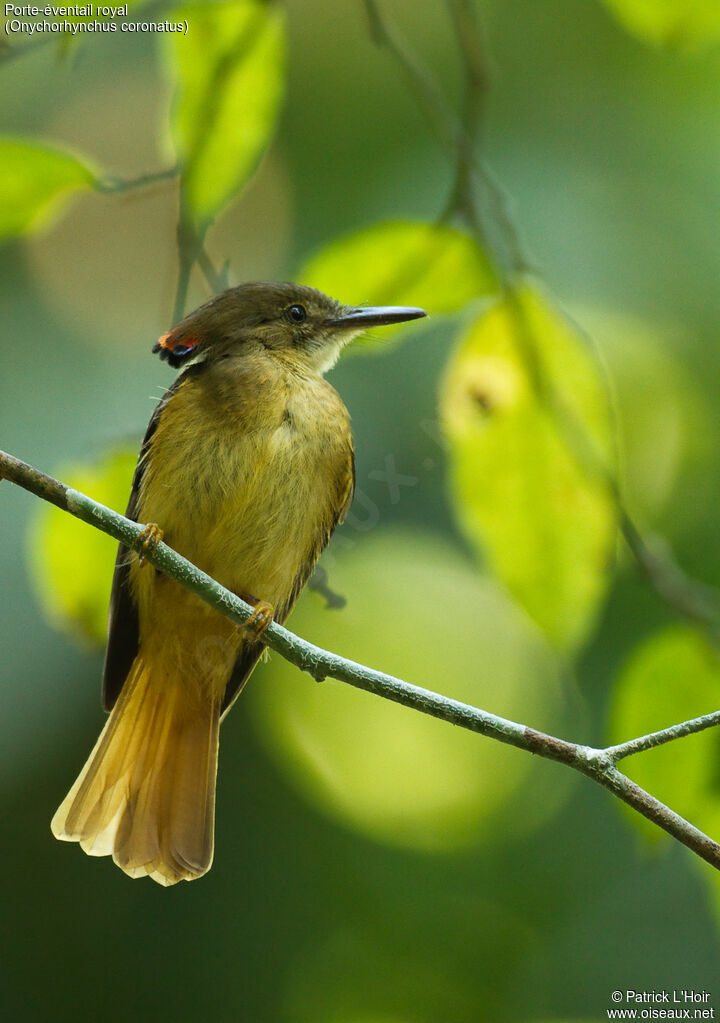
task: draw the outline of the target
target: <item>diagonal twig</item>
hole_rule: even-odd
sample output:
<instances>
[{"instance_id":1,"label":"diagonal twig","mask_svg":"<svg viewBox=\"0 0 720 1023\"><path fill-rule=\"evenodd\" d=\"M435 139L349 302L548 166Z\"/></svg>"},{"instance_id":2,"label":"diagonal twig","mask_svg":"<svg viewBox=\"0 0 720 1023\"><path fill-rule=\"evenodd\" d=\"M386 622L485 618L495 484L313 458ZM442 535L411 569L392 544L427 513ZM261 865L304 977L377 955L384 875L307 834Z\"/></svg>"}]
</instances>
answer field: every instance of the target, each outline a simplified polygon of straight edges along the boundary
<instances>
[{"instance_id":1,"label":"diagonal twig","mask_svg":"<svg viewBox=\"0 0 720 1023\"><path fill-rule=\"evenodd\" d=\"M512 746L561 763L591 778L716 868L720 870L720 845L619 771L614 763L622 757L674 740L720 723L720 712L672 726L666 730L607 749L597 749L556 737L412 684L315 646L273 621L260 640L318 681L331 677L410 708ZM7 479L117 539L131 549L141 550L144 525L130 520L7 453L0 451L0 479ZM154 550L143 551L145 559L192 592L229 619L241 625L253 614L253 607L229 591L161 541Z\"/></svg>"},{"instance_id":2,"label":"diagonal twig","mask_svg":"<svg viewBox=\"0 0 720 1023\"><path fill-rule=\"evenodd\" d=\"M702 731L720 724L720 711L716 711L646 735L607 748L603 751L613 763L628 756L654 748L679 738Z\"/></svg>"}]
</instances>

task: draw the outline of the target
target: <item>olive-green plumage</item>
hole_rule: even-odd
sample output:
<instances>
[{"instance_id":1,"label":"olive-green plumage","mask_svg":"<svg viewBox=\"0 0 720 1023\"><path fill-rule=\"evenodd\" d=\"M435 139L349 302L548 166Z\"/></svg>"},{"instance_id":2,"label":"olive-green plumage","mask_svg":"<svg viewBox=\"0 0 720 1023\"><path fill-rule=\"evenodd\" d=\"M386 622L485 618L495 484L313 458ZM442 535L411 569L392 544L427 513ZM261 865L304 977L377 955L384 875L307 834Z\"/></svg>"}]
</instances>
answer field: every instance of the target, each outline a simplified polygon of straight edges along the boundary
<instances>
[{"instance_id":1,"label":"olive-green plumage","mask_svg":"<svg viewBox=\"0 0 720 1023\"><path fill-rule=\"evenodd\" d=\"M326 542L349 508L354 484L353 451L348 412L336 391L322 377L347 343L364 327L423 316L415 309L349 309L313 289L296 285L251 283L227 291L199 308L161 339L155 349L174 366L188 365L153 414L138 464L127 514L139 521L158 524L166 542L228 588L253 603L270 604L277 622L286 619ZM109 855L130 876L149 875L164 886L203 875L212 863L219 720L251 673L262 649L255 632L239 629L175 582L140 562L137 555L120 547L114 578L103 699L111 715L86 765L52 821L55 836L80 843L92 855Z\"/></svg>"}]
</instances>

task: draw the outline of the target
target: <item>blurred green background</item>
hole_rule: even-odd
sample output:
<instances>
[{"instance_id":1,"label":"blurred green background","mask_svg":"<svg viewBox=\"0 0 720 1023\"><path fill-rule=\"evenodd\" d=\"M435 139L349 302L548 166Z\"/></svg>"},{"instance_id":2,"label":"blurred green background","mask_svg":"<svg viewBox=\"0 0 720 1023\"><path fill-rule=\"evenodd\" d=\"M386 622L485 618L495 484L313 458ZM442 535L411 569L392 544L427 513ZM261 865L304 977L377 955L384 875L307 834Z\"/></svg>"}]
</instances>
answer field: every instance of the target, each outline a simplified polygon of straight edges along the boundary
<instances>
[{"instance_id":1,"label":"blurred green background","mask_svg":"<svg viewBox=\"0 0 720 1023\"><path fill-rule=\"evenodd\" d=\"M33 584L42 514L36 498L0 484L1 845L3 874L0 1006L7 1020L241 1020L286 1023L451 1023L604 1020L613 989L692 988L710 991L720 1009L720 888L713 870L623 811L610 795L565 770L329 681L319 686L275 656L259 669L222 730L215 863L207 878L165 890L52 840L48 823L102 727L99 686L102 653L51 624L53 598ZM611 383L628 504L643 526L665 538L686 570L705 583L720 584L718 422L720 308L719 181L720 52L707 25L637 36L610 11L643 6L590 0L489 0L480 4L493 63L485 150L544 283L597 344ZM469 310L455 322L441 317L396 345L346 357L330 375L354 417L359 495L353 514L322 559L333 585L349 602L338 612L306 592L290 624L298 633L336 651L443 693L579 741L601 746L717 707L720 675L713 651L639 578L623 549L604 568L605 597L575 662L557 652L474 552L453 508L445 449L436 430L439 383ZM44 470L63 472L140 439L154 403L174 376L149 351L170 322L176 271L176 188L167 183L124 195L82 195L50 228L1 249L0 446ZM207 236L218 263L229 257L232 279L289 279L318 246L386 219L435 220L452 185L453 163L435 141L386 52L371 45L361 3L288 0L287 96L275 138L248 187ZM84 41L60 57L54 44L0 63L0 132L51 141L85 154L108 174L130 177L167 166L170 88L154 37L117 35ZM629 774L720 839L720 739L712 731L626 763ZM440 3L387 0L384 8L455 99L462 88L459 62L445 10ZM191 286L191 305L209 294L199 275ZM394 490L385 478L392 469L411 479ZM362 293L337 295L347 303L379 300Z\"/></svg>"}]
</instances>

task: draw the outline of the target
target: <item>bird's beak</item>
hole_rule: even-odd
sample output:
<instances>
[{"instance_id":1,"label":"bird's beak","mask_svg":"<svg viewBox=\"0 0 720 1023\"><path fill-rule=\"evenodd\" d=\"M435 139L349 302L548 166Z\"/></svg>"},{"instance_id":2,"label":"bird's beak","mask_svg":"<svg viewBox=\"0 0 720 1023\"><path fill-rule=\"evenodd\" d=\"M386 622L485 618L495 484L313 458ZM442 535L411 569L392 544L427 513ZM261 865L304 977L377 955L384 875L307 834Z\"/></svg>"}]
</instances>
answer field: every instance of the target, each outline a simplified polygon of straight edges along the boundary
<instances>
[{"instance_id":1,"label":"bird's beak","mask_svg":"<svg viewBox=\"0 0 720 1023\"><path fill-rule=\"evenodd\" d=\"M344 329L351 329L362 330L376 326L389 325L426 317L426 311L416 307L406 307L382 306L380 307L360 307L351 309L341 316L327 321L329 326Z\"/></svg>"}]
</instances>

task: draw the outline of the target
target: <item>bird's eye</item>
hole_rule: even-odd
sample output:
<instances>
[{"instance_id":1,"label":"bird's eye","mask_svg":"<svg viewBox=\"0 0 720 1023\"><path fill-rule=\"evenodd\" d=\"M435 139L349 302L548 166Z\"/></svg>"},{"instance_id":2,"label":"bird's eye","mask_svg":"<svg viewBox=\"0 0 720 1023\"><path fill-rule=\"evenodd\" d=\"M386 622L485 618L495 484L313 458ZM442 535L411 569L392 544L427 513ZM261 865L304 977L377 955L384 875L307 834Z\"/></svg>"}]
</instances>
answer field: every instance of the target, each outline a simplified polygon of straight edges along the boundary
<instances>
[{"instance_id":1,"label":"bird's eye","mask_svg":"<svg viewBox=\"0 0 720 1023\"><path fill-rule=\"evenodd\" d=\"M306 320L307 316L306 310L303 305L296 304L287 308L285 312L285 316L288 321L294 324L301 324Z\"/></svg>"}]
</instances>

